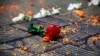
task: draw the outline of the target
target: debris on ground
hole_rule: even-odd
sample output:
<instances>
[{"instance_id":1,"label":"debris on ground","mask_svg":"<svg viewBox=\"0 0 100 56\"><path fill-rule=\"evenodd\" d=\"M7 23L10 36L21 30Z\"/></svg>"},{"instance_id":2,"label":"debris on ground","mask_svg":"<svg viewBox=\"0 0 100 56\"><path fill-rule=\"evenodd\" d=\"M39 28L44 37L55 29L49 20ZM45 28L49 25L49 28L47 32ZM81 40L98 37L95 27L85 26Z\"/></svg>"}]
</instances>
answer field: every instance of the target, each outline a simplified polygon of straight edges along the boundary
<instances>
[{"instance_id":1,"label":"debris on ground","mask_svg":"<svg viewBox=\"0 0 100 56\"><path fill-rule=\"evenodd\" d=\"M23 19L25 15L22 13L21 12L18 16L13 18L12 20L13 22L22 21L22 17Z\"/></svg>"},{"instance_id":2,"label":"debris on ground","mask_svg":"<svg viewBox=\"0 0 100 56\"><path fill-rule=\"evenodd\" d=\"M84 15L85 17L84 11L80 10L74 10L73 12L79 16L80 18L84 18Z\"/></svg>"},{"instance_id":3,"label":"debris on ground","mask_svg":"<svg viewBox=\"0 0 100 56\"><path fill-rule=\"evenodd\" d=\"M15 22L26 20L27 21L31 21L32 19L33 18L29 15L26 15L22 13L21 12L18 16L13 18L12 21Z\"/></svg>"},{"instance_id":4,"label":"debris on ground","mask_svg":"<svg viewBox=\"0 0 100 56\"><path fill-rule=\"evenodd\" d=\"M88 4L88 6L95 5L93 6L98 6L100 4L100 0L91 0Z\"/></svg>"},{"instance_id":5,"label":"debris on ground","mask_svg":"<svg viewBox=\"0 0 100 56\"><path fill-rule=\"evenodd\" d=\"M36 13L38 14L33 15L33 18L40 18L53 15L61 13L60 12L61 8L57 7L59 8L53 7L52 8L52 12L51 12L48 10L44 8L41 8L40 12Z\"/></svg>"},{"instance_id":6,"label":"debris on ground","mask_svg":"<svg viewBox=\"0 0 100 56\"><path fill-rule=\"evenodd\" d=\"M88 23L92 24L94 26L100 26L100 16L89 16L87 22Z\"/></svg>"},{"instance_id":7,"label":"debris on ground","mask_svg":"<svg viewBox=\"0 0 100 56\"><path fill-rule=\"evenodd\" d=\"M67 9L68 10L79 9L81 8L82 4L83 3L70 3Z\"/></svg>"}]
</instances>

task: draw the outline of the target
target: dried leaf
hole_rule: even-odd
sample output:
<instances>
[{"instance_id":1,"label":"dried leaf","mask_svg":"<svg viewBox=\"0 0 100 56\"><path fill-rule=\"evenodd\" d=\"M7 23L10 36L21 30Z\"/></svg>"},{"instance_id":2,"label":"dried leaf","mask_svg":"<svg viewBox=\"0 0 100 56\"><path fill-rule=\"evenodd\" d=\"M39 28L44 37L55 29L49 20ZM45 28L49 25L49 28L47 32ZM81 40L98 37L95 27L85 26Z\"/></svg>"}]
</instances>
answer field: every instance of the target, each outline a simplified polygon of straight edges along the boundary
<instances>
[{"instance_id":1,"label":"dried leaf","mask_svg":"<svg viewBox=\"0 0 100 56\"><path fill-rule=\"evenodd\" d=\"M83 11L81 10L74 10L74 13L78 15L80 18L84 18L84 16L85 16Z\"/></svg>"},{"instance_id":2,"label":"dried leaf","mask_svg":"<svg viewBox=\"0 0 100 56\"><path fill-rule=\"evenodd\" d=\"M67 29L61 29L61 31L64 35L65 34L67 33Z\"/></svg>"},{"instance_id":3,"label":"dried leaf","mask_svg":"<svg viewBox=\"0 0 100 56\"><path fill-rule=\"evenodd\" d=\"M29 6L33 7L31 6L34 6L34 4L35 3L31 2L30 1Z\"/></svg>"},{"instance_id":4,"label":"dried leaf","mask_svg":"<svg viewBox=\"0 0 100 56\"><path fill-rule=\"evenodd\" d=\"M29 10L28 12L27 10L27 14L30 16L33 16L33 12Z\"/></svg>"},{"instance_id":5,"label":"dried leaf","mask_svg":"<svg viewBox=\"0 0 100 56\"><path fill-rule=\"evenodd\" d=\"M94 36L90 39L93 41L97 41L98 39L98 37L96 36Z\"/></svg>"}]
</instances>

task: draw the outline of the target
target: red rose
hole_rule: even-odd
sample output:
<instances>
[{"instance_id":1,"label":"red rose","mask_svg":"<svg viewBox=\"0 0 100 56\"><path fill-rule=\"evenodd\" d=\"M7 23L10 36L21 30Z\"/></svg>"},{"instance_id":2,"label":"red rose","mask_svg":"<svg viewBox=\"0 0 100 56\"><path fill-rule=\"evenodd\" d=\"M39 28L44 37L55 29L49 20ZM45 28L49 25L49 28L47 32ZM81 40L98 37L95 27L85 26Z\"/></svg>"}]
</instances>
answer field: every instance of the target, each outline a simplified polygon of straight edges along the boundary
<instances>
[{"instance_id":1,"label":"red rose","mask_svg":"<svg viewBox=\"0 0 100 56\"><path fill-rule=\"evenodd\" d=\"M46 40L48 39L48 41L49 41L56 40L60 38L60 28L56 25L53 24L53 25L48 26L46 29L46 31L44 39L46 38ZM46 42L47 42L47 41L46 41Z\"/></svg>"}]
</instances>

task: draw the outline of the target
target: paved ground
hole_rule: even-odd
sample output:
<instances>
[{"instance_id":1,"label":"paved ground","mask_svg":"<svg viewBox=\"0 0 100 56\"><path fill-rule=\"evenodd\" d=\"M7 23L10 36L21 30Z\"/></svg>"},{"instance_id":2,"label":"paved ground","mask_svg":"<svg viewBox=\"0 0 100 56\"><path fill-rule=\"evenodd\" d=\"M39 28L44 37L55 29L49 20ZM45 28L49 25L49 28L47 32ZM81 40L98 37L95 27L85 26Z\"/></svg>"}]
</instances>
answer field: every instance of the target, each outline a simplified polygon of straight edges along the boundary
<instances>
[{"instance_id":1,"label":"paved ground","mask_svg":"<svg viewBox=\"0 0 100 56\"><path fill-rule=\"evenodd\" d=\"M87 2L82 0L69 0L71 1L65 0L30 0L26 1L22 0L15 0L17 1L11 0L0 0L0 18L1 18L0 22L0 26L3 26L1 27L0 28L0 56L100 56L100 40L97 40L94 44L92 40L91 42L91 37L94 36L99 36L100 34L100 26L94 26L90 24L86 24L88 17L92 15L93 16L100 15L99 9L100 11L100 6L93 6L89 7L87 6ZM64 39L70 39L67 41L63 40L63 38L57 41L53 41L50 43L45 43L41 41L42 39L42 37L37 36L39 35L32 36L34 35L29 35L27 32L27 27L32 23L33 23L37 25L41 23L45 28L49 25L53 24L54 23L61 27L61 29L65 28L69 30L67 31L70 31L65 34L61 33L61 36L64 37L66 38ZM12 24L11 18L15 16L21 12L25 13L29 10L30 10L35 13L39 11L41 7L47 7L49 8L56 5L62 8L62 13L60 15L56 15L48 17L36 19L34 19L30 22L13 23ZM77 2L82 2L83 4L82 9L85 13L85 17L83 21L79 22L79 18L75 13L66 10L69 3L74 3ZM29 3L32 2L34 3L34 6L32 7L29 6ZM72 29L77 29L76 32L72 32ZM73 20L74 22L72 25L70 20ZM77 23L78 21L78 24L75 24L75 22ZM26 50L21 50L23 48Z\"/></svg>"}]
</instances>

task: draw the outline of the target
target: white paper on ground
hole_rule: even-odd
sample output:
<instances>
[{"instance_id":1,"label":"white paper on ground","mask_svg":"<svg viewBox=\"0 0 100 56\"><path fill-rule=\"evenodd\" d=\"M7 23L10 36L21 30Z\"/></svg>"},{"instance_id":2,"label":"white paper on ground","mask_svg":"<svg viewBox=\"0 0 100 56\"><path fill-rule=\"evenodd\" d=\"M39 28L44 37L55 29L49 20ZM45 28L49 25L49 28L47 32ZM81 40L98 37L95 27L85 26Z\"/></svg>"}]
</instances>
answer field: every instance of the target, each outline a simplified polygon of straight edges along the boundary
<instances>
[{"instance_id":1,"label":"white paper on ground","mask_svg":"<svg viewBox=\"0 0 100 56\"><path fill-rule=\"evenodd\" d=\"M20 13L18 17L21 19L25 16L23 13Z\"/></svg>"},{"instance_id":2,"label":"white paper on ground","mask_svg":"<svg viewBox=\"0 0 100 56\"><path fill-rule=\"evenodd\" d=\"M82 3L76 3L72 5L74 6L75 9L80 9L82 5Z\"/></svg>"},{"instance_id":3,"label":"white paper on ground","mask_svg":"<svg viewBox=\"0 0 100 56\"><path fill-rule=\"evenodd\" d=\"M46 9L42 8L40 11L41 15L41 17L45 17L46 15L46 11L47 13Z\"/></svg>"},{"instance_id":4,"label":"white paper on ground","mask_svg":"<svg viewBox=\"0 0 100 56\"><path fill-rule=\"evenodd\" d=\"M46 13L48 16L52 15L50 11L48 10L47 9Z\"/></svg>"},{"instance_id":5,"label":"white paper on ground","mask_svg":"<svg viewBox=\"0 0 100 56\"><path fill-rule=\"evenodd\" d=\"M71 3L70 3L67 9L68 10L73 10L74 8L73 4Z\"/></svg>"},{"instance_id":6,"label":"white paper on ground","mask_svg":"<svg viewBox=\"0 0 100 56\"><path fill-rule=\"evenodd\" d=\"M15 17L11 20L14 22L16 22L20 20L18 17Z\"/></svg>"},{"instance_id":7,"label":"white paper on ground","mask_svg":"<svg viewBox=\"0 0 100 56\"><path fill-rule=\"evenodd\" d=\"M93 4L90 2L89 1L88 6L91 6Z\"/></svg>"},{"instance_id":8,"label":"white paper on ground","mask_svg":"<svg viewBox=\"0 0 100 56\"><path fill-rule=\"evenodd\" d=\"M95 5L95 6L99 5L100 1L100 0L90 0L92 1L88 3L88 6Z\"/></svg>"},{"instance_id":9,"label":"white paper on ground","mask_svg":"<svg viewBox=\"0 0 100 56\"><path fill-rule=\"evenodd\" d=\"M49 16L60 13L60 8L58 8L52 7L52 12L50 12L50 11L43 8L41 8L40 12L36 13L38 14L33 15L33 18L40 18L44 17Z\"/></svg>"},{"instance_id":10,"label":"white paper on ground","mask_svg":"<svg viewBox=\"0 0 100 56\"><path fill-rule=\"evenodd\" d=\"M42 17L40 12L39 12L32 17L34 18L41 18Z\"/></svg>"},{"instance_id":11,"label":"white paper on ground","mask_svg":"<svg viewBox=\"0 0 100 56\"><path fill-rule=\"evenodd\" d=\"M67 9L68 10L79 9L81 8L82 4L83 3L73 3L75 4L70 3Z\"/></svg>"},{"instance_id":12,"label":"white paper on ground","mask_svg":"<svg viewBox=\"0 0 100 56\"><path fill-rule=\"evenodd\" d=\"M18 17L14 17L12 20L14 22L20 21L24 19L23 18L25 15L22 13L20 13Z\"/></svg>"},{"instance_id":13,"label":"white paper on ground","mask_svg":"<svg viewBox=\"0 0 100 56\"><path fill-rule=\"evenodd\" d=\"M33 18L39 18L47 16L46 15L46 9L42 8L41 8L40 12L36 13L38 14L33 15Z\"/></svg>"},{"instance_id":14,"label":"white paper on ground","mask_svg":"<svg viewBox=\"0 0 100 56\"><path fill-rule=\"evenodd\" d=\"M92 0L91 3L92 1L93 5L97 6L98 5L99 5L100 0Z\"/></svg>"},{"instance_id":15,"label":"white paper on ground","mask_svg":"<svg viewBox=\"0 0 100 56\"><path fill-rule=\"evenodd\" d=\"M60 13L60 9L58 8L52 7L52 13L51 11L52 15Z\"/></svg>"}]
</instances>

